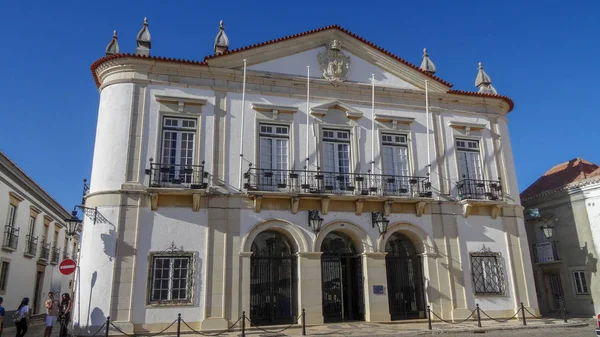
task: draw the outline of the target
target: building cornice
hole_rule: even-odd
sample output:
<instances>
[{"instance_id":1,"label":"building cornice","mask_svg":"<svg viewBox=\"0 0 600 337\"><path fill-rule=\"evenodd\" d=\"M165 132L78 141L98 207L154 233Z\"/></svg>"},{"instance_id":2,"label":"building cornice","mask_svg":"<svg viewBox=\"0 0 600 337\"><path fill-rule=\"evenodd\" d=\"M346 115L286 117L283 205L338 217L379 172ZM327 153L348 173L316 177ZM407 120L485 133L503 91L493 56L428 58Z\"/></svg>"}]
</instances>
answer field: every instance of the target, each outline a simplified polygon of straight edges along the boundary
<instances>
[{"instance_id":1,"label":"building cornice","mask_svg":"<svg viewBox=\"0 0 600 337\"><path fill-rule=\"evenodd\" d=\"M526 198L522 199L522 203L524 202L531 201L545 197L553 195L559 192L566 191L570 193L575 193L584 188L588 188L595 184L599 184L600 189L600 177L593 177L568 184L559 188L554 189L545 191L536 195Z\"/></svg>"},{"instance_id":2,"label":"building cornice","mask_svg":"<svg viewBox=\"0 0 600 337\"><path fill-rule=\"evenodd\" d=\"M59 219L54 219L62 224L64 219L70 217L70 213L61 205L47 192L30 177L19 167L4 153L0 150L0 170L4 171L17 181L15 182L28 192L38 201L44 204L45 208L53 212L55 216L61 217ZM33 205L39 208L44 208L37 205Z\"/></svg>"},{"instance_id":3,"label":"building cornice","mask_svg":"<svg viewBox=\"0 0 600 337\"><path fill-rule=\"evenodd\" d=\"M123 58L113 58L97 65L93 70L95 76L98 80L99 90L116 83L137 83L145 85L161 85L238 92L242 92L243 70L210 67L196 64L181 64L175 68L171 63L145 58L125 57ZM452 92L429 92L429 100L435 104L430 107L431 111L460 113L498 117L510 111L512 105L500 97L481 97L481 95L457 95ZM265 94L277 96L306 98L306 78L292 75L267 73L247 70L246 94ZM333 94L341 101L370 106L372 90L371 84L347 82L342 86L334 87L327 80L319 78L311 78L311 99L331 100ZM387 106L402 109L425 111L425 91L377 86L375 88L376 106ZM320 97L319 92L328 95Z\"/></svg>"}]
</instances>

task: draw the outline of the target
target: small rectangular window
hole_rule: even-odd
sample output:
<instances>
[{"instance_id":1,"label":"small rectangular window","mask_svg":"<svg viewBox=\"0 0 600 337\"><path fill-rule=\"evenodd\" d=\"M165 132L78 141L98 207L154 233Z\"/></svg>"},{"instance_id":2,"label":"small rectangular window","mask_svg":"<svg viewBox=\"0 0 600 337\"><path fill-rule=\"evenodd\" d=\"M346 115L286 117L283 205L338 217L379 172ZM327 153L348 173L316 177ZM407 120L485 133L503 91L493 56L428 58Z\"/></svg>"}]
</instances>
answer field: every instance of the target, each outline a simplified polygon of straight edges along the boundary
<instances>
[{"instance_id":1,"label":"small rectangular window","mask_svg":"<svg viewBox=\"0 0 600 337\"><path fill-rule=\"evenodd\" d=\"M348 131L333 130L329 130L325 129L327 130L323 130L323 139L327 141L335 141L350 142L350 132Z\"/></svg>"},{"instance_id":2,"label":"small rectangular window","mask_svg":"<svg viewBox=\"0 0 600 337\"><path fill-rule=\"evenodd\" d=\"M589 294L585 273L585 271L573 271L573 276L576 294L580 295L585 294Z\"/></svg>"},{"instance_id":3,"label":"small rectangular window","mask_svg":"<svg viewBox=\"0 0 600 337\"><path fill-rule=\"evenodd\" d=\"M8 262L4 261L1 263L0 274L0 291L6 291L8 276L9 267L10 263Z\"/></svg>"},{"instance_id":4,"label":"small rectangular window","mask_svg":"<svg viewBox=\"0 0 600 337\"><path fill-rule=\"evenodd\" d=\"M7 224L6 225L10 227L14 227L15 220L16 216L17 206L10 204L9 207L8 213Z\"/></svg>"},{"instance_id":5,"label":"small rectangular window","mask_svg":"<svg viewBox=\"0 0 600 337\"><path fill-rule=\"evenodd\" d=\"M500 253L488 252L479 252L477 253L470 253L471 270L475 292L475 294L505 294L505 281Z\"/></svg>"},{"instance_id":6,"label":"small rectangular window","mask_svg":"<svg viewBox=\"0 0 600 337\"><path fill-rule=\"evenodd\" d=\"M193 255L190 253L174 253L176 254L158 255L152 256L151 275L149 289L149 299L151 303L191 303L192 287Z\"/></svg>"}]
</instances>

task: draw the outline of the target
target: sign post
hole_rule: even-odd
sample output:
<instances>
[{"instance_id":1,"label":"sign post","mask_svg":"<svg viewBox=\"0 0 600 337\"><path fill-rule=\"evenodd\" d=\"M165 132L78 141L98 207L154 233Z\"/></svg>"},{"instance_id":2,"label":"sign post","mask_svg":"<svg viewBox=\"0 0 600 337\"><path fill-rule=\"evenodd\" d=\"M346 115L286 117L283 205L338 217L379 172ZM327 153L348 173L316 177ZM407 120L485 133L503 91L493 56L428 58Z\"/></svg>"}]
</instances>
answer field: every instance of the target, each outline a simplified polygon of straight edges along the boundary
<instances>
[{"instance_id":1,"label":"sign post","mask_svg":"<svg viewBox=\"0 0 600 337\"><path fill-rule=\"evenodd\" d=\"M70 259L64 259L59 265L59 271L64 275L69 275L73 273L76 269L76 263L74 260Z\"/></svg>"}]
</instances>

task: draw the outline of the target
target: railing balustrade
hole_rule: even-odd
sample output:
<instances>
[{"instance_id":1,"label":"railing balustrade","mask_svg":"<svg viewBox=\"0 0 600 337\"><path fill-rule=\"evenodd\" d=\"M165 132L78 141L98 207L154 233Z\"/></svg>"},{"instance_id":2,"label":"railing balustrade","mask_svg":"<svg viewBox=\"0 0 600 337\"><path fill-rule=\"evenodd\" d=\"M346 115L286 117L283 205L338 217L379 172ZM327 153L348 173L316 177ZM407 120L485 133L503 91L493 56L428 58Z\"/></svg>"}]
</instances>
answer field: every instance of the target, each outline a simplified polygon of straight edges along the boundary
<instances>
[{"instance_id":1,"label":"railing balustrade","mask_svg":"<svg viewBox=\"0 0 600 337\"><path fill-rule=\"evenodd\" d=\"M59 262L60 256L60 248L53 247L52 250L51 263L56 264Z\"/></svg>"},{"instance_id":2,"label":"railing balustrade","mask_svg":"<svg viewBox=\"0 0 600 337\"><path fill-rule=\"evenodd\" d=\"M36 255L38 243L38 238L31 235L27 235L26 238L26 245L24 253L29 256L32 257Z\"/></svg>"},{"instance_id":3,"label":"railing balustrade","mask_svg":"<svg viewBox=\"0 0 600 337\"><path fill-rule=\"evenodd\" d=\"M3 245L3 248L7 248L9 249L16 250L18 245L18 241L19 233L20 229L12 226L5 226Z\"/></svg>"},{"instance_id":4,"label":"railing balustrade","mask_svg":"<svg viewBox=\"0 0 600 337\"><path fill-rule=\"evenodd\" d=\"M208 186L208 178L209 174L205 170L203 161L201 165L184 165L172 164L154 163L150 162L150 169L146 169L146 174L149 175L149 181L150 187L186 188L195 189L206 189Z\"/></svg>"},{"instance_id":5,"label":"railing balustrade","mask_svg":"<svg viewBox=\"0 0 600 337\"><path fill-rule=\"evenodd\" d=\"M460 199L497 200L502 200L503 198L501 180L491 180L469 179L463 176L463 179L457 182L457 186Z\"/></svg>"},{"instance_id":6,"label":"railing balustrade","mask_svg":"<svg viewBox=\"0 0 600 337\"><path fill-rule=\"evenodd\" d=\"M42 242L40 253L40 259L43 260L48 261L50 256L50 249L51 251L50 243Z\"/></svg>"},{"instance_id":7,"label":"railing balustrade","mask_svg":"<svg viewBox=\"0 0 600 337\"><path fill-rule=\"evenodd\" d=\"M406 176L366 173L348 173L301 170L289 170L265 169L250 167L244 174L244 188L249 191L285 192L298 193L325 194L389 196L400 196L428 198L432 197L431 184L428 177Z\"/></svg>"}]
</instances>

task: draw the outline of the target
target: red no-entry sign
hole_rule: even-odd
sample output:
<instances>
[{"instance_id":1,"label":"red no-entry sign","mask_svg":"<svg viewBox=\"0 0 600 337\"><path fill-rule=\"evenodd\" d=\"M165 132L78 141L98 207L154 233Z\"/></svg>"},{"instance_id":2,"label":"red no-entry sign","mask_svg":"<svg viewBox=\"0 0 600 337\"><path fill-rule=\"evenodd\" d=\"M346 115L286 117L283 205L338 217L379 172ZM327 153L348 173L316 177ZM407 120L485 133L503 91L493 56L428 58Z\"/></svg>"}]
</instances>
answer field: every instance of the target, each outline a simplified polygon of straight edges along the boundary
<instances>
[{"instance_id":1,"label":"red no-entry sign","mask_svg":"<svg viewBox=\"0 0 600 337\"><path fill-rule=\"evenodd\" d=\"M70 259L64 259L59 265L59 270L62 274L66 275L70 275L71 274L75 271L76 267L76 263L74 260Z\"/></svg>"}]
</instances>

